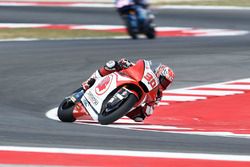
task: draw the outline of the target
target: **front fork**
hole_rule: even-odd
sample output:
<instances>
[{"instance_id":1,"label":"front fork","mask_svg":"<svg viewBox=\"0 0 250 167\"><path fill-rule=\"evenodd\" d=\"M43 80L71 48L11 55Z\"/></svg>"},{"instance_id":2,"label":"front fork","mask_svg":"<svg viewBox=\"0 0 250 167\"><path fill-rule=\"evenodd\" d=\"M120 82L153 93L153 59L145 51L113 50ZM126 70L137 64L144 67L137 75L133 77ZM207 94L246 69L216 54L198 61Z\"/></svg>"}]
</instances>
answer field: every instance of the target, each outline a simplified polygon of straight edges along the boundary
<instances>
[{"instance_id":1,"label":"front fork","mask_svg":"<svg viewBox=\"0 0 250 167\"><path fill-rule=\"evenodd\" d=\"M82 88L81 90L74 92L70 97L71 101L74 103L79 102L81 99L84 93L84 91Z\"/></svg>"}]
</instances>

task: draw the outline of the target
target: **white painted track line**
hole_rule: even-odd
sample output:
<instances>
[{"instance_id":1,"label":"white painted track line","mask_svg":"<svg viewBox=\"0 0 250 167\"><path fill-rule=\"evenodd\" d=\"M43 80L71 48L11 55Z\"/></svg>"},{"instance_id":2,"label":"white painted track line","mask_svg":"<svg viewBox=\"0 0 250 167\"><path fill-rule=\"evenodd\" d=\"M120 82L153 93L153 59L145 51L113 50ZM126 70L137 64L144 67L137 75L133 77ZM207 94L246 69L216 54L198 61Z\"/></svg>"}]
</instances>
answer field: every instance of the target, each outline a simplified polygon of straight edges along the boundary
<instances>
[{"instance_id":1,"label":"white painted track line","mask_svg":"<svg viewBox=\"0 0 250 167\"><path fill-rule=\"evenodd\" d=\"M230 6L199 6L183 5L163 5L165 6L160 6L156 8L159 9L170 9L185 10L183 9L188 10L250 10L250 7L246 7Z\"/></svg>"},{"instance_id":2,"label":"white painted track line","mask_svg":"<svg viewBox=\"0 0 250 167\"><path fill-rule=\"evenodd\" d=\"M164 102L160 101L159 104L160 105L169 105L169 103L168 102Z\"/></svg>"},{"instance_id":3,"label":"white painted track line","mask_svg":"<svg viewBox=\"0 0 250 167\"><path fill-rule=\"evenodd\" d=\"M119 156L139 157L160 158L170 158L191 159L212 160L234 161L246 162L250 162L250 156L248 155L236 155L218 154L196 153L185 153L171 152L141 151L119 150L113 150L91 149L78 149L62 148L58 148L36 147L30 147L8 146L0 146L0 151L10 151L29 152L50 153L59 153L68 154L97 155Z\"/></svg>"},{"instance_id":4,"label":"white painted track line","mask_svg":"<svg viewBox=\"0 0 250 167\"><path fill-rule=\"evenodd\" d=\"M206 97L194 96L174 96L170 95L168 96L164 96L163 95L162 100L169 101L189 101L202 100L206 99Z\"/></svg>"},{"instance_id":5,"label":"white painted track line","mask_svg":"<svg viewBox=\"0 0 250 167\"><path fill-rule=\"evenodd\" d=\"M228 89L235 90L233 89L238 90L250 90L250 85L239 85L241 84L233 85L225 85L227 84L223 85L219 84L213 84L215 85L210 85L207 87L204 88L211 88L224 89Z\"/></svg>"},{"instance_id":6,"label":"white painted track line","mask_svg":"<svg viewBox=\"0 0 250 167\"><path fill-rule=\"evenodd\" d=\"M193 95L201 95L216 96L226 96L228 95L241 94L245 92L241 91L229 91L213 90L169 90L171 91L167 91L166 94L168 97L168 93L180 94L184 95L182 94Z\"/></svg>"},{"instance_id":7,"label":"white painted track line","mask_svg":"<svg viewBox=\"0 0 250 167\"><path fill-rule=\"evenodd\" d=\"M73 25L71 29L82 29L97 30L107 30L116 29L125 28L125 26L121 25L75 25L74 27Z\"/></svg>"},{"instance_id":8,"label":"white painted track line","mask_svg":"<svg viewBox=\"0 0 250 167\"><path fill-rule=\"evenodd\" d=\"M51 24L47 24L33 23L0 23L0 28L39 28L44 26L48 26Z\"/></svg>"}]
</instances>

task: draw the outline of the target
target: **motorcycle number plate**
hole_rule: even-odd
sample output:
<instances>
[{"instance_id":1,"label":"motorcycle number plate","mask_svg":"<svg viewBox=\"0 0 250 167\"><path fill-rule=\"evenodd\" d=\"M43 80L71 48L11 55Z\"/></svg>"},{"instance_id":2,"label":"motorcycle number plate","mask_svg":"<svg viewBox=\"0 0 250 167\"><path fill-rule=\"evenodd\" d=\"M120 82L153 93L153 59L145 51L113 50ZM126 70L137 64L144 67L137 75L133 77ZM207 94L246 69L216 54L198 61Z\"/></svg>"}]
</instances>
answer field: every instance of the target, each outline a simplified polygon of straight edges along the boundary
<instances>
[{"instance_id":1,"label":"motorcycle number plate","mask_svg":"<svg viewBox=\"0 0 250 167\"><path fill-rule=\"evenodd\" d=\"M151 69L149 64L146 61L145 64L144 75L141 81L144 83L148 90L149 91L150 91L156 87L159 83L158 79L154 73Z\"/></svg>"}]
</instances>

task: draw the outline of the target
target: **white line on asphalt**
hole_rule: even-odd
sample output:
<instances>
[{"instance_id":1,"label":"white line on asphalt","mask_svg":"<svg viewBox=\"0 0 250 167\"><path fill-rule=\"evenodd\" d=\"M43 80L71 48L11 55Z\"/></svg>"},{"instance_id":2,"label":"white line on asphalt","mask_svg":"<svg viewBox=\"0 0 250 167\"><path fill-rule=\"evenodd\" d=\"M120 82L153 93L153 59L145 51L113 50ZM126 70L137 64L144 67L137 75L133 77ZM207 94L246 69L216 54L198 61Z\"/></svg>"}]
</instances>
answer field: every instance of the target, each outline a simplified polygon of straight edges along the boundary
<instances>
[{"instance_id":1,"label":"white line on asphalt","mask_svg":"<svg viewBox=\"0 0 250 167\"><path fill-rule=\"evenodd\" d=\"M215 85L210 85L207 87L205 88L211 88L224 89L228 89L235 90L233 89L238 90L250 90L250 85L239 85L241 84L233 85L225 85L227 84L223 85L219 84L213 84Z\"/></svg>"},{"instance_id":2,"label":"white line on asphalt","mask_svg":"<svg viewBox=\"0 0 250 167\"><path fill-rule=\"evenodd\" d=\"M8 146L0 146L0 150L3 151L7 151L28 152L49 153L60 153L69 154L94 155L98 155L119 156L137 157L156 158L168 158L189 159L210 160L232 161L249 162L250 162L250 156L248 155L238 155L218 154L196 153L189 153L167 152L145 151L141 151L119 150L114 150L92 149L79 149L63 148L59 148L37 147L30 147Z\"/></svg>"},{"instance_id":3,"label":"white line on asphalt","mask_svg":"<svg viewBox=\"0 0 250 167\"><path fill-rule=\"evenodd\" d=\"M244 82L242 83L246 82L244 83L250 83L250 78L246 78L244 79L240 79L229 81L219 83L215 83L207 84L199 86L186 87L177 89L172 89L175 90L181 90L179 91L184 90L190 89L203 88L208 88L212 85L223 85L223 86L227 84L233 84L239 82ZM168 93L168 91L173 91L171 90L167 90L165 91L164 92L164 93Z\"/></svg>"},{"instance_id":4,"label":"white line on asphalt","mask_svg":"<svg viewBox=\"0 0 250 167\"><path fill-rule=\"evenodd\" d=\"M125 28L125 26L121 25L75 25L70 28L72 29L82 29L97 30L107 30L118 29Z\"/></svg>"},{"instance_id":5,"label":"white line on asphalt","mask_svg":"<svg viewBox=\"0 0 250 167\"><path fill-rule=\"evenodd\" d=\"M250 10L250 8L249 7L245 7L231 6L199 6L183 5L163 5L165 6L161 6L154 8L157 9L174 9L181 10L185 9L192 10Z\"/></svg>"},{"instance_id":6,"label":"white line on asphalt","mask_svg":"<svg viewBox=\"0 0 250 167\"><path fill-rule=\"evenodd\" d=\"M127 125L117 125L113 124L109 125L106 126L117 128L117 127L121 128L132 129L139 129L154 130L158 130L156 131L163 130L184 130L182 131L189 130L194 130L191 128L187 128L183 127L183 129L181 126L181 128L173 126L169 126L157 125L152 125L142 124L143 123L139 124L133 125L135 124Z\"/></svg>"},{"instance_id":7,"label":"white line on asphalt","mask_svg":"<svg viewBox=\"0 0 250 167\"><path fill-rule=\"evenodd\" d=\"M160 105L165 105L165 106L170 104L168 102L164 102L160 101L159 104Z\"/></svg>"},{"instance_id":8,"label":"white line on asphalt","mask_svg":"<svg viewBox=\"0 0 250 167\"><path fill-rule=\"evenodd\" d=\"M128 36L115 36L113 37L92 37L76 38L63 38L59 39L53 38L44 39L32 38L21 38L5 39L0 39L0 42L15 42L22 41L20 42L27 41L41 41L52 40L56 41L71 40L102 40L117 39L130 39L130 37Z\"/></svg>"},{"instance_id":9,"label":"white line on asphalt","mask_svg":"<svg viewBox=\"0 0 250 167\"><path fill-rule=\"evenodd\" d=\"M207 99L206 97L196 96L182 96L184 95L180 96L182 95L178 96L171 95L167 96L163 96L162 99L162 100L167 101L192 101L199 100L203 100Z\"/></svg>"},{"instance_id":10,"label":"white line on asphalt","mask_svg":"<svg viewBox=\"0 0 250 167\"><path fill-rule=\"evenodd\" d=\"M171 90L167 91L167 94L166 94L168 97L168 93L181 94L179 95L183 94L192 95L199 95L214 96L224 96L228 95L241 94L245 92L241 91L229 91L213 90L195 90L189 89L185 90L185 89L183 90Z\"/></svg>"},{"instance_id":11,"label":"white line on asphalt","mask_svg":"<svg viewBox=\"0 0 250 167\"><path fill-rule=\"evenodd\" d=\"M113 8L116 7L112 4L103 4L99 3L101 4L95 3L90 4L92 3L89 4L85 3L80 3L76 4L73 4L68 7L84 7L88 8L86 7L91 8Z\"/></svg>"},{"instance_id":12,"label":"white line on asphalt","mask_svg":"<svg viewBox=\"0 0 250 167\"><path fill-rule=\"evenodd\" d=\"M45 26L49 26L52 24L48 24L32 23L0 23L0 28L39 28Z\"/></svg>"}]
</instances>

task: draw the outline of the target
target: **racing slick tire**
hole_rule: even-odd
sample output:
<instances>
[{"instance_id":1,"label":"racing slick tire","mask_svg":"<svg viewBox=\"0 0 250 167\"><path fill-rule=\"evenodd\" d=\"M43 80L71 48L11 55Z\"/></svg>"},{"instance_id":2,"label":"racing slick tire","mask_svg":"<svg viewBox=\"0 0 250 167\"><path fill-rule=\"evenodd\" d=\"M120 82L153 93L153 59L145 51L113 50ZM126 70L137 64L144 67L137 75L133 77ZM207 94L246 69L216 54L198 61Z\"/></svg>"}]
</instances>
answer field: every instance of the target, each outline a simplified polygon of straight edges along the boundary
<instances>
[{"instance_id":1,"label":"racing slick tire","mask_svg":"<svg viewBox=\"0 0 250 167\"><path fill-rule=\"evenodd\" d=\"M155 39L156 37L156 33L154 28L152 27L151 27L146 31L145 35L146 35L148 39Z\"/></svg>"},{"instance_id":2,"label":"racing slick tire","mask_svg":"<svg viewBox=\"0 0 250 167\"><path fill-rule=\"evenodd\" d=\"M73 122L77 119L73 116L73 110L75 106L75 103L72 102L68 96L67 98L65 98L59 106L58 109L57 114L59 119L63 122ZM72 94L76 93L84 89L81 87L72 92Z\"/></svg>"},{"instance_id":3,"label":"racing slick tire","mask_svg":"<svg viewBox=\"0 0 250 167\"><path fill-rule=\"evenodd\" d=\"M59 119L63 122L74 122L76 120L73 115L73 110L75 106L75 102L74 104L69 98L65 99L64 99L58 108L58 110L57 114Z\"/></svg>"},{"instance_id":4,"label":"racing slick tire","mask_svg":"<svg viewBox=\"0 0 250 167\"><path fill-rule=\"evenodd\" d=\"M98 115L98 120L100 124L105 125L110 124L114 122L128 113L128 112L135 104L138 100L136 96L134 94L130 94L121 105L119 108L112 112L106 115L104 115L104 112L100 113L99 117Z\"/></svg>"}]
</instances>

